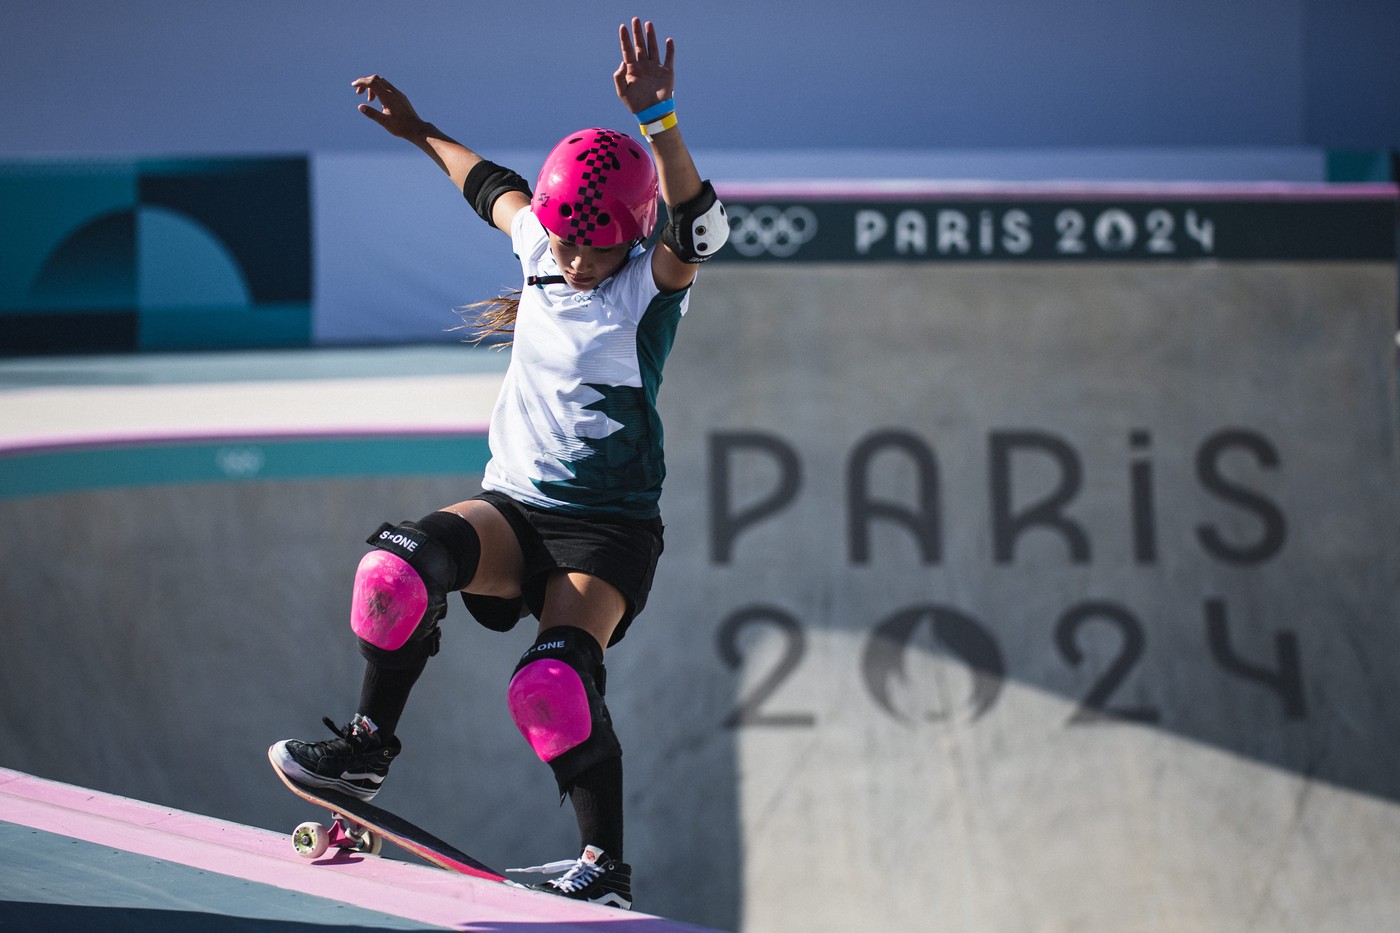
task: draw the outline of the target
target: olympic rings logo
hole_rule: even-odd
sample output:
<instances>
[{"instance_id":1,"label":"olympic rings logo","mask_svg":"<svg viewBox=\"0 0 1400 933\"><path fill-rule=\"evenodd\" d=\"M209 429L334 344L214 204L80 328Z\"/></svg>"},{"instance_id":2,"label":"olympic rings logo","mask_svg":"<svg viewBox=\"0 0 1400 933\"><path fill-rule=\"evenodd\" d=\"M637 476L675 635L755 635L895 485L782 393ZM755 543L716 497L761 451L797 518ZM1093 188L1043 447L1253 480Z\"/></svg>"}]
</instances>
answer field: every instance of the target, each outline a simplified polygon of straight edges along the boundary
<instances>
[{"instance_id":1,"label":"olympic rings logo","mask_svg":"<svg viewBox=\"0 0 1400 933\"><path fill-rule=\"evenodd\" d=\"M793 256L800 247L815 237L818 225L816 216L811 210L800 206L781 208L765 205L751 208L741 205L726 206L730 229L728 245L747 257L756 257L765 253L782 258Z\"/></svg>"}]
</instances>

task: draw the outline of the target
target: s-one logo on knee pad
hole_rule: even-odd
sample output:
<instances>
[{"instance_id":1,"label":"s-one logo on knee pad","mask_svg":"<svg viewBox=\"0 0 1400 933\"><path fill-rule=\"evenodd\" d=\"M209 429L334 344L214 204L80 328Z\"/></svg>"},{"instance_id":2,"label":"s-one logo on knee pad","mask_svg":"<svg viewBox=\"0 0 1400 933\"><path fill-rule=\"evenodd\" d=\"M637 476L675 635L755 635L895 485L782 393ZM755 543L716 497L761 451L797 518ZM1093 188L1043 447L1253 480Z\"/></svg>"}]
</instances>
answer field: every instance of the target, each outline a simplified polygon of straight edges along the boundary
<instances>
[{"instance_id":1,"label":"s-one logo on knee pad","mask_svg":"<svg viewBox=\"0 0 1400 933\"><path fill-rule=\"evenodd\" d=\"M421 542L401 533L396 533L392 531L384 531L378 537L378 542L391 544L411 554L416 551Z\"/></svg>"}]
</instances>

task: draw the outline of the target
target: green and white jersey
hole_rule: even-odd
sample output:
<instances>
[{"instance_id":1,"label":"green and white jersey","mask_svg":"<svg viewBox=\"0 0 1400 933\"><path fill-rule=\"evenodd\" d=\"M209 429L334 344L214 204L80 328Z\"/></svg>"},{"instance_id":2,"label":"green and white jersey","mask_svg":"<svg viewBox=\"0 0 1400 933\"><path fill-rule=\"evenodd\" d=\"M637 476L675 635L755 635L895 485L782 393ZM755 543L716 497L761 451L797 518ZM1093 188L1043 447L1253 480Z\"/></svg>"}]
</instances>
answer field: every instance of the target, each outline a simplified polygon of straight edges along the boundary
<instances>
[{"instance_id":1,"label":"green and white jersey","mask_svg":"<svg viewBox=\"0 0 1400 933\"><path fill-rule=\"evenodd\" d=\"M650 250L638 246L619 270L593 290L580 292L563 283L530 284L532 279L561 275L544 228L529 209L517 212L511 232L515 255L520 259L525 280L513 336L512 358L492 416L489 439L491 454L482 485L539 508L643 518L656 517L664 475L663 430L655 405L663 368L690 293L661 294L653 281Z\"/></svg>"}]
</instances>

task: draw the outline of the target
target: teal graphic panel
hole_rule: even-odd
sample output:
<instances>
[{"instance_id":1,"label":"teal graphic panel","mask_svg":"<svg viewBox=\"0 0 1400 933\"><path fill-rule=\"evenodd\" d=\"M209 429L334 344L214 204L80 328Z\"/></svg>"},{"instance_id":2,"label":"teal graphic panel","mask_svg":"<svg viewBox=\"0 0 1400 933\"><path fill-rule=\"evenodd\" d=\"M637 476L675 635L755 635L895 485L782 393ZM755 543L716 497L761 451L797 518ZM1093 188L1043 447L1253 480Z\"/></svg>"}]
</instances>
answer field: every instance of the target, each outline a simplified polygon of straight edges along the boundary
<instances>
[{"instance_id":1,"label":"teal graphic panel","mask_svg":"<svg viewBox=\"0 0 1400 933\"><path fill-rule=\"evenodd\" d=\"M285 347L308 345L311 331L311 237L307 159L286 158L0 163L0 355Z\"/></svg>"}]
</instances>

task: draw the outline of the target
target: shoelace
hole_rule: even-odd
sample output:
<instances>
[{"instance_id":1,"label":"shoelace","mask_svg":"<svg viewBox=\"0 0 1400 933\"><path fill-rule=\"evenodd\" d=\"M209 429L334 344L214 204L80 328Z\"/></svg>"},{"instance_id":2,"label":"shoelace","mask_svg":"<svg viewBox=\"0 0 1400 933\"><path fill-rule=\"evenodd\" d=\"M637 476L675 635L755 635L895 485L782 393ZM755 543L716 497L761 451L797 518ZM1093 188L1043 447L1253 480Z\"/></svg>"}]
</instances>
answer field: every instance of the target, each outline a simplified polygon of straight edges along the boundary
<instances>
[{"instance_id":1,"label":"shoelace","mask_svg":"<svg viewBox=\"0 0 1400 933\"><path fill-rule=\"evenodd\" d=\"M323 717L322 721L330 730L353 750L357 743L361 743L374 733L373 723L357 715L351 722L343 727L339 725L329 717Z\"/></svg>"},{"instance_id":2,"label":"shoelace","mask_svg":"<svg viewBox=\"0 0 1400 933\"><path fill-rule=\"evenodd\" d=\"M604 872L602 867L595 863L586 862L583 858L556 861L526 868L506 869L510 873L527 873L554 874L563 873L561 877L545 882L567 893L571 893L585 888Z\"/></svg>"},{"instance_id":3,"label":"shoelace","mask_svg":"<svg viewBox=\"0 0 1400 933\"><path fill-rule=\"evenodd\" d=\"M322 721L328 729L341 739L348 741L353 732L353 723L343 727L334 722L329 716L322 717Z\"/></svg>"}]
</instances>

